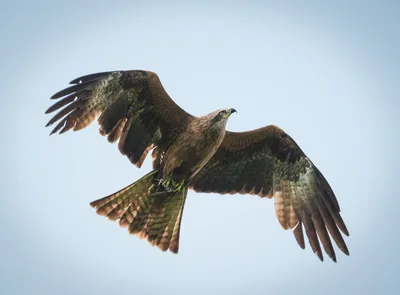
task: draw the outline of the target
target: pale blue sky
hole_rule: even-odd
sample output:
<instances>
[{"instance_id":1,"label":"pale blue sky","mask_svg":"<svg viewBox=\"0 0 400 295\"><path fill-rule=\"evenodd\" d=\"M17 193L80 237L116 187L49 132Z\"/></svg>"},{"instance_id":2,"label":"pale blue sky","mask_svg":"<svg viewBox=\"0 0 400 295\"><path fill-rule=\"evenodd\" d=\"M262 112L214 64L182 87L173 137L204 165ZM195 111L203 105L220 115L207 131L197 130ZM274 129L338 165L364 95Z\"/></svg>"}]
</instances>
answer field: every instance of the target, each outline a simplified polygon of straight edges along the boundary
<instances>
[{"instance_id":1,"label":"pale blue sky","mask_svg":"<svg viewBox=\"0 0 400 295\"><path fill-rule=\"evenodd\" d=\"M1 156L2 200L0 258L0 294L189 294L396 294L400 242L398 225L399 184L399 99L400 5L393 1L375 1L374 5L359 1L289 1L206 2L200 5L149 1L71 1L66 2L44 1L11 1L3 3L0 11L1 63ZM80 132L48 137L50 129L43 128L49 118L43 114L51 102L48 98L74 78L89 73L114 69L147 69L158 73L166 89L176 102L192 114L201 115L219 108L233 107L239 111L227 125L231 131L247 130L270 124L278 125L292 136L328 179L336 194L351 235L346 241L352 254L349 258L338 252L338 263L320 262L309 248L301 251L290 232L282 230L274 215L273 201L252 196L224 196L189 192L183 216L179 254L164 253L129 234L116 224L96 215L89 202L118 190L145 174L151 167L148 159L140 170L119 154L118 149L99 135L96 124Z\"/></svg>"}]
</instances>

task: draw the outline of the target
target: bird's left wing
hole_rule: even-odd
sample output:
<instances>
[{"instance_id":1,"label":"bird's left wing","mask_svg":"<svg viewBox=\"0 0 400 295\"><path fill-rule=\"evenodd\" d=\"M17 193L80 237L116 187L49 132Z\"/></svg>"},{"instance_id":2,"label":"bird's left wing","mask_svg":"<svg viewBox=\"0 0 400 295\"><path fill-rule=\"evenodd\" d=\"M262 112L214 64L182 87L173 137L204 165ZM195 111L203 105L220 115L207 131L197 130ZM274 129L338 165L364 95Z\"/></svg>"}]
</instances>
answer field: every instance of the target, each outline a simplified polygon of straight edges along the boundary
<instances>
[{"instance_id":1,"label":"bird's left wing","mask_svg":"<svg viewBox=\"0 0 400 295\"><path fill-rule=\"evenodd\" d=\"M80 77L70 82L71 86L56 93L50 98L59 100L45 112L49 113L59 110L50 120L47 126L57 123L51 134L58 132L63 133L71 129L75 131L83 129L97 118L100 126L100 133L107 136L108 141L113 142L119 140L118 146L121 153L127 156L132 163L140 168L148 152L153 148L161 152L165 151L175 139L187 126L193 117L177 105L169 96L163 87L157 74L149 71L132 70L130 71L115 71L92 74Z\"/></svg>"},{"instance_id":2,"label":"bird's left wing","mask_svg":"<svg viewBox=\"0 0 400 295\"><path fill-rule=\"evenodd\" d=\"M302 151L292 138L279 128L275 126L266 126L266 127L247 132L236 133L227 131L224 140L214 156L210 160L191 181L190 187L197 192L203 192L254 194L264 197L274 198L276 215L280 223L284 229L292 229L299 245L304 249L303 225L313 250L322 261L323 259L319 238L327 254L336 262L336 257L331 241L330 236L334 239L339 248L348 255L348 250L339 229L346 235L349 234L340 214L339 205L333 192L325 178Z\"/></svg>"}]
</instances>

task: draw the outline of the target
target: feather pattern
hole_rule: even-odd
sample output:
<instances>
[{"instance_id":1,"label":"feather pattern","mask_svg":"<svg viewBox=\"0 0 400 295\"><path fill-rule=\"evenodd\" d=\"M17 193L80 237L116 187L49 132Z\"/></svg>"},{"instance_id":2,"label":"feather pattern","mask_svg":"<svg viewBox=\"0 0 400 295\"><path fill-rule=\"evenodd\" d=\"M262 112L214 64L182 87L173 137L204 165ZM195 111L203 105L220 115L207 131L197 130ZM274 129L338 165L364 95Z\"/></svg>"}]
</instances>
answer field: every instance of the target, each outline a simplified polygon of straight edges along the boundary
<instances>
[{"instance_id":1,"label":"feather pattern","mask_svg":"<svg viewBox=\"0 0 400 295\"><path fill-rule=\"evenodd\" d=\"M304 248L303 226L313 251L323 261L323 257L320 242L325 251L332 260L336 261L336 256L331 242L330 235L340 249L347 255L350 255L339 229L346 235L350 235L340 215L340 209L335 196L328 183L319 171L302 151L292 138L276 126L267 126L256 130L241 133L227 132L221 145L215 154L211 159L190 182L189 186L197 192L238 193L256 193L261 197L273 197L277 219L284 229L294 229L293 233L300 247Z\"/></svg>"},{"instance_id":2,"label":"feather pattern","mask_svg":"<svg viewBox=\"0 0 400 295\"><path fill-rule=\"evenodd\" d=\"M49 113L60 110L57 114L51 118L47 126L59 122L50 134L58 132L63 133L71 129L75 131L83 129L91 123L98 117L98 122L100 126L100 133L108 138L109 143L119 141L119 149L123 155L127 156L132 163L140 167L151 148L158 147L161 151L165 151L180 133L184 131L186 127L194 117L184 111L168 96L156 74L148 71L133 70L126 71L103 72L80 77L71 81L73 85L54 94L51 99L61 99L49 108L45 113Z\"/></svg>"},{"instance_id":3,"label":"feather pattern","mask_svg":"<svg viewBox=\"0 0 400 295\"><path fill-rule=\"evenodd\" d=\"M154 177L157 170L153 170L138 181L111 195L90 203L92 207L96 208L96 213L106 217L113 221L118 220L121 227L127 227L130 234L138 235L139 238L146 239L154 246L156 246L165 251L169 250L174 253L178 253L179 247L180 226L181 222L183 209L187 194L187 187L177 192L155 191L154 181Z\"/></svg>"},{"instance_id":4,"label":"feather pattern","mask_svg":"<svg viewBox=\"0 0 400 295\"><path fill-rule=\"evenodd\" d=\"M111 143L118 142L118 150L139 168L151 150L154 170L140 180L116 193L91 203L98 213L118 222L123 227L127 227L130 233L135 234L164 250L170 249L174 253L178 252L180 225L188 187L198 192L214 192L224 194L255 194L261 197L274 198L275 213L278 221L284 229L291 229L299 246L305 249L304 230L314 253L323 261L322 248L332 260L337 261L332 241L348 256L349 252L341 233L350 235L340 213L340 208L333 191L323 175L308 158L292 138L276 126L269 126L251 131L238 133L225 131L226 120L222 125L216 125L216 118L222 118L219 110L202 117L193 117L174 103L165 90L156 74L148 71L134 70L96 73L79 77L71 81L72 85L54 94L50 99L58 99L45 113L57 112L46 125L56 124L51 133L82 130L97 118L100 133ZM178 191L159 191L161 178L168 181L170 176L173 181L183 180L184 186Z\"/></svg>"}]
</instances>

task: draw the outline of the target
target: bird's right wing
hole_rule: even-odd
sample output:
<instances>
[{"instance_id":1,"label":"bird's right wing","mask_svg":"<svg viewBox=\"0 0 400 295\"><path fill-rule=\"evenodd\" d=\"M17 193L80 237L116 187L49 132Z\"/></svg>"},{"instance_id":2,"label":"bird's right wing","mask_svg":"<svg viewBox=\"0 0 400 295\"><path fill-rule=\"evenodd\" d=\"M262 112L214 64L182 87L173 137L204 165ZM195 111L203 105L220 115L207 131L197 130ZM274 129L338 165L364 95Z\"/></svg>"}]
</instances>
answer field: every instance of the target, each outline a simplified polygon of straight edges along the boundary
<instances>
[{"instance_id":1,"label":"bird's right wing","mask_svg":"<svg viewBox=\"0 0 400 295\"><path fill-rule=\"evenodd\" d=\"M71 129L75 131L83 129L97 118L100 126L100 133L107 136L108 141L113 142L119 140L118 146L121 153L127 156L132 163L140 167L149 151L156 146L158 151L165 151L174 140L178 134L184 130L193 117L182 109L172 100L164 89L157 75L153 72L137 70L126 71L103 72L80 77L70 82L71 86L54 94L50 99L60 99L45 112L50 113L62 109L48 122L47 126L59 121L51 134L58 132L63 133Z\"/></svg>"},{"instance_id":2,"label":"bird's right wing","mask_svg":"<svg viewBox=\"0 0 400 295\"><path fill-rule=\"evenodd\" d=\"M304 248L303 225L309 240L311 247L321 260L323 259L319 238L327 254L336 262L336 257L328 232L342 251L348 255L348 250L339 230L348 235L347 229L341 217L339 205L330 186L324 177L290 136L276 126L267 126L256 130L245 132L227 132L221 145L215 154L191 181L190 187L197 192L256 194L262 197L274 198L276 216L284 229L294 229L293 233L300 247Z\"/></svg>"}]
</instances>

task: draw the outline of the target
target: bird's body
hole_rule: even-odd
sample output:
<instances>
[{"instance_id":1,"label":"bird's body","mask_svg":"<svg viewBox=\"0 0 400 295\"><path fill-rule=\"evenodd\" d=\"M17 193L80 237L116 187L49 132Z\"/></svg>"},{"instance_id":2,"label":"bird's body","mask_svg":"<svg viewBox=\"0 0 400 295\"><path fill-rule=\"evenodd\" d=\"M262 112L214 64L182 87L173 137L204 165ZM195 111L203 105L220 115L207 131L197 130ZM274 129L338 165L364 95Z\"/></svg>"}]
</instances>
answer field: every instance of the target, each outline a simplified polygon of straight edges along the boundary
<instances>
[{"instance_id":1,"label":"bird's body","mask_svg":"<svg viewBox=\"0 0 400 295\"><path fill-rule=\"evenodd\" d=\"M176 181L184 180L186 182L193 178L197 173L210 159L215 153L222 142L225 135L226 120L218 124L212 120L221 112L225 110L219 110L203 117L195 118L188 124L188 127L185 131L178 135L176 139L166 151L163 158L162 173L164 179L170 178Z\"/></svg>"},{"instance_id":2,"label":"bird's body","mask_svg":"<svg viewBox=\"0 0 400 295\"><path fill-rule=\"evenodd\" d=\"M326 253L336 262L336 257L331 241L331 237L345 254L350 254L340 232L348 235L347 229L340 215L340 208L335 196L327 181L290 136L276 126L271 125L252 131L236 133L225 130L227 119L236 110L232 109L219 110L200 117L190 115L173 102L164 89L157 75L153 72L136 70L96 73L72 80L73 85L53 95L52 99L63 98L48 109L46 113L61 109L47 124L59 122L51 133L82 129L98 118L101 133L111 142L118 141L118 148L137 168L141 166L148 153L152 150L153 170L140 179L120 191L91 203L98 213L114 220L119 220L119 224L165 251L169 249L174 253L178 252L181 219L188 189L200 192L255 194L261 197L274 198L276 216L284 229L292 229L299 246L305 248L303 227L313 250L322 261L321 243Z\"/></svg>"}]
</instances>

